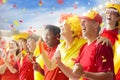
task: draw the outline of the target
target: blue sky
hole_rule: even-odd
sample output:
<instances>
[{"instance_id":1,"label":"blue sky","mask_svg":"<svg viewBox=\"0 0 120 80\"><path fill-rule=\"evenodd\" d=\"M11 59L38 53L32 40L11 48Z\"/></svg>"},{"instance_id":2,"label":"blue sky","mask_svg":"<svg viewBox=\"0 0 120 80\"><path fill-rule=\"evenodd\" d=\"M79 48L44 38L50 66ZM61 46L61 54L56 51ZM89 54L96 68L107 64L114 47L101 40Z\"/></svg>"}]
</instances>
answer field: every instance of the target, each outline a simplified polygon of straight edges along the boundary
<instances>
[{"instance_id":1,"label":"blue sky","mask_svg":"<svg viewBox=\"0 0 120 80\"><path fill-rule=\"evenodd\" d=\"M63 0L63 4L59 4L57 0L7 0L4 4L0 4L0 29L3 30L10 30L14 28L14 29L19 30L27 30L31 28L31 27L35 29L36 30L42 29L44 25L49 24L51 24L58 25L58 21L59 17L62 13L74 13L80 15L87 11L88 10L96 7L96 5L98 9L99 5L101 5L105 3L106 1L110 1L108 0ZM42 1L42 5L40 7L39 2ZM77 6L76 10L74 6L75 5Z\"/></svg>"}]
</instances>

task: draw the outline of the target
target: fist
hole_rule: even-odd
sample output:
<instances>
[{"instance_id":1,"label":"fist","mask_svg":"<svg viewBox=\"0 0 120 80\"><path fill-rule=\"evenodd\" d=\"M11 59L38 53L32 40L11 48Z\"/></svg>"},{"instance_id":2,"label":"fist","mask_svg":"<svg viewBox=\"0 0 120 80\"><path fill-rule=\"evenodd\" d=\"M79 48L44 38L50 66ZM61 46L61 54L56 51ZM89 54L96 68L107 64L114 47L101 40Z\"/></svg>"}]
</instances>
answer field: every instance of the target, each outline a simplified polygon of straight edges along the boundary
<instances>
[{"instance_id":1,"label":"fist","mask_svg":"<svg viewBox=\"0 0 120 80\"><path fill-rule=\"evenodd\" d=\"M80 63L76 63L73 68L73 74L78 77L82 76L82 75L84 72L82 66L81 67Z\"/></svg>"},{"instance_id":2,"label":"fist","mask_svg":"<svg viewBox=\"0 0 120 80\"><path fill-rule=\"evenodd\" d=\"M58 63L62 60L61 59L60 51L56 51L54 54L55 58Z\"/></svg>"}]
</instances>

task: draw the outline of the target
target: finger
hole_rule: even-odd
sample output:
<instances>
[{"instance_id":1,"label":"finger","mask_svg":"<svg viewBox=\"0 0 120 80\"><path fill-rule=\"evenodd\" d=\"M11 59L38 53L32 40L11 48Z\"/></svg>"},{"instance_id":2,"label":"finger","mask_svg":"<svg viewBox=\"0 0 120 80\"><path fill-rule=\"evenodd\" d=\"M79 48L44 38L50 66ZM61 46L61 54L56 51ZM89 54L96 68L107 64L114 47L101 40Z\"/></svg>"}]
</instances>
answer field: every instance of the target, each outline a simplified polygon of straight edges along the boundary
<instances>
[{"instance_id":1,"label":"finger","mask_svg":"<svg viewBox=\"0 0 120 80\"><path fill-rule=\"evenodd\" d=\"M103 41L102 44L103 46L105 43L105 41ZM106 45L107 47L107 42Z\"/></svg>"}]
</instances>

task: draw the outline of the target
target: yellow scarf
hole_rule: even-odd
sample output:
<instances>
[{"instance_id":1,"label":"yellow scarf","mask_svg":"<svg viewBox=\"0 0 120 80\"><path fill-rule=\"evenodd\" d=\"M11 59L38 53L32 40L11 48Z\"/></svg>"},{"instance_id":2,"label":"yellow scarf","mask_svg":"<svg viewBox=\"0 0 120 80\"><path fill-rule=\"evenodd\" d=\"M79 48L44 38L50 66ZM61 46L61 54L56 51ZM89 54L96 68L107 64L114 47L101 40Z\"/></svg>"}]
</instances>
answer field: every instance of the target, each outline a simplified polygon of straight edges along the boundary
<instances>
[{"instance_id":1,"label":"yellow scarf","mask_svg":"<svg viewBox=\"0 0 120 80\"><path fill-rule=\"evenodd\" d=\"M65 43L66 45L65 41L62 42L59 48L60 49L61 57L62 62L67 66L71 68L72 68L74 64L74 60L75 60L79 53L80 48L86 43L86 40L85 39L76 37L71 45L69 49L65 49Z\"/></svg>"}]
</instances>

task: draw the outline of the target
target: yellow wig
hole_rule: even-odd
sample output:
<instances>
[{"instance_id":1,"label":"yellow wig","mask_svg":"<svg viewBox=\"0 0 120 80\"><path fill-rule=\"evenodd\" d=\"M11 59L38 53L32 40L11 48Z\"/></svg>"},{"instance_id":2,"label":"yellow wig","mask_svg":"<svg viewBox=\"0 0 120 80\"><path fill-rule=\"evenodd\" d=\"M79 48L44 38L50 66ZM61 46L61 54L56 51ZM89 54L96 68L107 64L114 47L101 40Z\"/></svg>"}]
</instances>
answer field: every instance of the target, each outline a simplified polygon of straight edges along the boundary
<instances>
[{"instance_id":1,"label":"yellow wig","mask_svg":"<svg viewBox=\"0 0 120 80\"><path fill-rule=\"evenodd\" d=\"M78 15L74 14L62 14L60 18L60 22L61 24L64 20L65 22L65 23L69 24L71 28L71 29L74 33L74 36L81 36L82 32L81 31L80 20Z\"/></svg>"}]
</instances>

